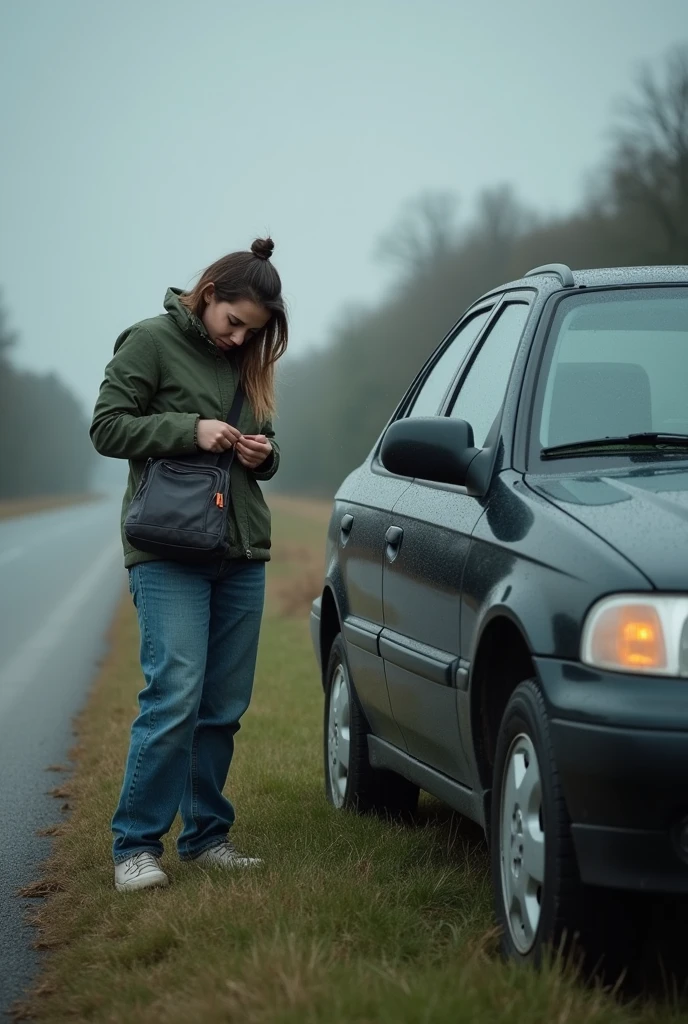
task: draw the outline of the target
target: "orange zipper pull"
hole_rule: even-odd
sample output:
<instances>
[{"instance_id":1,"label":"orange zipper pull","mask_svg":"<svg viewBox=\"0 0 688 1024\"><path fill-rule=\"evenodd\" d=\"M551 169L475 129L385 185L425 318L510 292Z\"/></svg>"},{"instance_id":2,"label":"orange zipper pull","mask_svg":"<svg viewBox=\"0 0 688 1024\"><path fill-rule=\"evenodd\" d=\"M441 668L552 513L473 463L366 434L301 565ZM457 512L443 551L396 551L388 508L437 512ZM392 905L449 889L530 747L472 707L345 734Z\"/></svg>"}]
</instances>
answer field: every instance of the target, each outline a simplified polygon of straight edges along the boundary
<instances>
[{"instance_id":1,"label":"orange zipper pull","mask_svg":"<svg viewBox=\"0 0 688 1024\"><path fill-rule=\"evenodd\" d=\"M224 508L224 500L222 492L217 492L215 498L215 502L218 508Z\"/></svg>"}]
</instances>

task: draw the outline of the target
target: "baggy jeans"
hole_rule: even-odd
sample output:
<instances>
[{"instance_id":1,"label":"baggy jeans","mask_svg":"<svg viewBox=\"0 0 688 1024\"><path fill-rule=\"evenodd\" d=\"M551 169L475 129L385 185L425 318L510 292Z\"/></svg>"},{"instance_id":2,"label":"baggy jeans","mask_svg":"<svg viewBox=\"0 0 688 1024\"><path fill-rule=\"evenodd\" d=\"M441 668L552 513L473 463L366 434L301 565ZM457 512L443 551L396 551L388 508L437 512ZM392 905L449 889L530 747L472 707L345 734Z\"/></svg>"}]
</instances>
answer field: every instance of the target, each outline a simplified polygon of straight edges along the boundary
<instances>
[{"instance_id":1,"label":"baggy jeans","mask_svg":"<svg viewBox=\"0 0 688 1024\"><path fill-rule=\"evenodd\" d=\"M223 793L234 750L234 738L251 698L265 590L265 562L232 560L208 567L164 561L141 562L129 570L131 592L137 611L141 641L139 653L146 686L138 695L140 711L132 726L129 750L120 800L112 820L114 861L118 863L146 850L159 857L163 851L162 838L170 829L178 809L184 826L177 843L180 859L191 859L225 839L236 817L233 806Z\"/></svg>"}]
</instances>

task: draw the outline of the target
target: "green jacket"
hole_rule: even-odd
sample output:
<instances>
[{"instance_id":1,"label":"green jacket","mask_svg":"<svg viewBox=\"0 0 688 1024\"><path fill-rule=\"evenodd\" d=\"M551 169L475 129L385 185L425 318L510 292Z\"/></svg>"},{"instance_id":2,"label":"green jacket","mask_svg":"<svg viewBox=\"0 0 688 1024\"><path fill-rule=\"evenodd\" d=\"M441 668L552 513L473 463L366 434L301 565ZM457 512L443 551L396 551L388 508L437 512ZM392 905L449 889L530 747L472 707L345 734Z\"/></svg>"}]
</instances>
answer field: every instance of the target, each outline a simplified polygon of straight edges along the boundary
<instances>
[{"instance_id":1,"label":"green jacket","mask_svg":"<svg viewBox=\"0 0 688 1024\"><path fill-rule=\"evenodd\" d=\"M179 302L180 290L168 289L164 304L166 313L141 322L124 331L115 343L114 356L107 366L94 412L90 435L96 450L104 456L129 459L129 477L122 507L122 535L126 567L158 557L132 547L124 535L123 522L148 457L188 455L196 451L194 436L198 419L226 419L238 384L237 362L220 351L210 340L202 323ZM228 520L229 557L270 560L270 514L257 481L271 479L279 466L279 452L271 422L258 424L247 399L237 426L243 434L266 434L274 452L257 470L248 470L235 458L231 471L231 504Z\"/></svg>"}]
</instances>

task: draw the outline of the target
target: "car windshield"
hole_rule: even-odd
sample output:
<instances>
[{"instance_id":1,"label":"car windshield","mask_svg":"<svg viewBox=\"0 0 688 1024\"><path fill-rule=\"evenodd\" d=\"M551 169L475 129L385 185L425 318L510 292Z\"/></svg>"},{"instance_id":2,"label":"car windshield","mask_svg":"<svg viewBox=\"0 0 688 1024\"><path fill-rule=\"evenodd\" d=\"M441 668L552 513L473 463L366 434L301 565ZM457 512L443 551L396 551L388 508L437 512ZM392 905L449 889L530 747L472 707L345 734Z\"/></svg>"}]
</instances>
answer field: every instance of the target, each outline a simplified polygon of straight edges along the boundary
<instances>
[{"instance_id":1,"label":"car windshield","mask_svg":"<svg viewBox=\"0 0 688 1024\"><path fill-rule=\"evenodd\" d=\"M606 438L621 438L638 433L688 434L688 290L656 287L572 295L559 303L550 333L548 351L551 355L542 366L546 377L540 415L538 440L541 449Z\"/></svg>"}]
</instances>

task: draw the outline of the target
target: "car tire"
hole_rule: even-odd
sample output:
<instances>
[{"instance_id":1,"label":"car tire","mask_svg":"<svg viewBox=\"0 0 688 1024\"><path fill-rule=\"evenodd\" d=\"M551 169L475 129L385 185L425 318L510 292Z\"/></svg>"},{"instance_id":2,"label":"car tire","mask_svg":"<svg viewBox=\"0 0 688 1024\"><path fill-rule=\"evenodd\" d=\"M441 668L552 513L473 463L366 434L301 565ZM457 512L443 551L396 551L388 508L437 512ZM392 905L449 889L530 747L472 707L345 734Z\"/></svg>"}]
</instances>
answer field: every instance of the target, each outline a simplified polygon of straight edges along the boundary
<instances>
[{"instance_id":1,"label":"car tire","mask_svg":"<svg viewBox=\"0 0 688 1024\"><path fill-rule=\"evenodd\" d=\"M557 948L564 931L572 925L569 909L578 889L577 868L566 810L552 754L547 713L542 696L534 681L527 681L517 687L507 704L498 734L493 781L491 822L491 858L496 914L501 931L502 951L506 957L539 963L546 946Z\"/></svg>"},{"instance_id":2,"label":"car tire","mask_svg":"<svg viewBox=\"0 0 688 1024\"><path fill-rule=\"evenodd\" d=\"M352 810L359 813L376 812L398 817L410 816L417 806L419 791L417 786L396 773L388 770L371 768L369 759L367 738L370 731L355 690L349 667L344 640L341 634L336 637L331 650L325 678L324 739L324 768L326 796L330 803L338 809Z\"/></svg>"},{"instance_id":3,"label":"car tire","mask_svg":"<svg viewBox=\"0 0 688 1024\"><path fill-rule=\"evenodd\" d=\"M579 876L569 817L554 756L545 698L533 679L521 683L513 692L502 719L494 762L490 823L490 854L494 905L500 930L503 956L538 966L553 952L574 955L576 964L587 974L611 983L631 967L640 949L648 917L648 902L625 892L585 887Z\"/></svg>"},{"instance_id":4,"label":"car tire","mask_svg":"<svg viewBox=\"0 0 688 1024\"><path fill-rule=\"evenodd\" d=\"M552 748L548 716L543 696L535 680L520 683L510 698L502 719L496 747L491 812L491 863L496 915L501 934L501 951L506 958L539 964L552 952L573 954L584 971L614 981L632 961L638 950L644 926L644 903L625 893L587 887L580 880L568 813Z\"/></svg>"}]
</instances>

